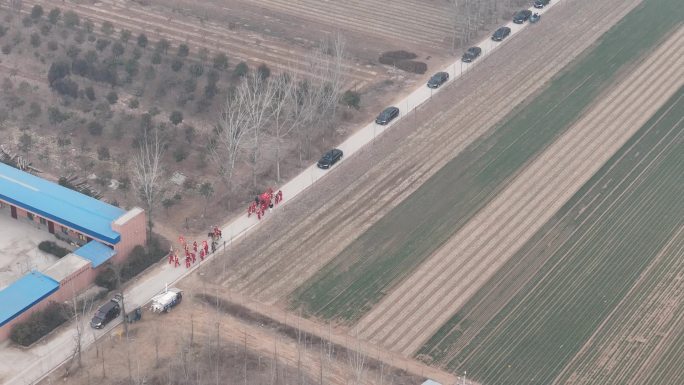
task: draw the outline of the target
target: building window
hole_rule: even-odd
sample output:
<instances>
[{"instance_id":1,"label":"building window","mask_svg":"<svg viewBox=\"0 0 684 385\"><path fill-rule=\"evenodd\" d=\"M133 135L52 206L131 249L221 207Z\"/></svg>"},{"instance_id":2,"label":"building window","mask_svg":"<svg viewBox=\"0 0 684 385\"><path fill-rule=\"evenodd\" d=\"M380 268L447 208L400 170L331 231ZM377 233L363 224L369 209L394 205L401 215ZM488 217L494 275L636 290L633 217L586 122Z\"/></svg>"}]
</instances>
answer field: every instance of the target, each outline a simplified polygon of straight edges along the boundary
<instances>
[{"instance_id":1,"label":"building window","mask_svg":"<svg viewBox=\"0 0 684 385\"><path fill-rule=\"evenodd\" d=\"M39 217L40 224L42 225L46 225L47 223L46 219L41 217Z\"/></svg>"},{"instance_id":2,"label":"building window","mask_svg":"<svg viewBox=\"0 0 684 385\"><path fill-rule=\"evenodd\" d=\"M84 241L86 241L86 237L82 234L78 234L78 236L79 240Z\"/></svg>"},{"instance_id":3,"label":"building window","mask_svg":"<svg viewBox=\"0 0 684 385\"><path fill-rule=\"evenodd\" d=\"M34 214L29 212L27 212L27 218L32 221L34 220Z\"/></svg>"},{"instance_id":4,"label":"building window","mask_svg":"<svg viewBox=\"0 0 684 385\"><path fill-rule=\"evenodd\" d=\"M63 233L68 235L68 229L66 227L62 226L61 227L62 234Z\"/></svg>"}]
</instances>

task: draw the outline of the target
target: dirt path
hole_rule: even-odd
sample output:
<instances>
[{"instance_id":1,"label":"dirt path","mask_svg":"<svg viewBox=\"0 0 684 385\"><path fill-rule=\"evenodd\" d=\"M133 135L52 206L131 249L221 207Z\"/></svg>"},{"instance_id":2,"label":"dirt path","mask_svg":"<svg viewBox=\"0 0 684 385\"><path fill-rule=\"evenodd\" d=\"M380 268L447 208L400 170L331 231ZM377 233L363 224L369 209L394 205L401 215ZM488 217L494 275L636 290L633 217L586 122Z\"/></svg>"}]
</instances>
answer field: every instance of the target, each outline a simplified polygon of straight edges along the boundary
<instances>
[{"instance_id":1,"label":"dirt path","mask_svg":"<svg viewBox=\"0 0 684 385\"><path fill-rule=\"evenodd\" d=\"M624 79L559 139L522 172L514 181L447 243L358 323L360 335L393 350L411 355L470 297L589 179L608 158L617 151L684 82L684 28L680 28L678 32L671 37Z\"/></svg>"},{"instance_id":2,"label":"dirt path","mask_svg":"<svg viewBox=\"0 0 684 385\"><path fill-rule=\"evenodd\" d=\"M591 2L577 1L571 6L558 6L544 16L548 23L541 23L525 30L503 46L498 51L415 113L415 119L405 119L360 153L340 166L340 170L324 178L328 182L317 184L306 194L266 220L256 236L250 236L232 249L230 258L224 262L223 269L215 269L213 279L269 304L281 299L315 273L360 234L410 194L458 153L488 130L523 100L531 95L559 70L589 45L634 4L616 1L602 2L600 8ZM419 120L427 120L420 126Z\"/></svg>"}]
</instances>

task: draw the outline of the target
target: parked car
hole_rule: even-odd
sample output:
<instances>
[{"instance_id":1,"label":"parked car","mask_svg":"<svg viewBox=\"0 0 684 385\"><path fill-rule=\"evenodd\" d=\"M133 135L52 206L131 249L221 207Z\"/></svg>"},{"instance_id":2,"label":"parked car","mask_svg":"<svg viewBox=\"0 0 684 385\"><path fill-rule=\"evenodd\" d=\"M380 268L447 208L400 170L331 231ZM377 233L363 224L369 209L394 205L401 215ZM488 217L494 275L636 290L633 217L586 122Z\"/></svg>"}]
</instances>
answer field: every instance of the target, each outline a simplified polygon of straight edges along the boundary
<instances>
[{"instance_id":1,"label":"parked car","mask_svg":"<svg viewBox=\"0 0 684 385\"><path fill-rule=\"evenodd\" d=\"M531 10L526 9L525 10L521 10L515 13L513 17L513 22L517 24L522 24L529 19L532 14Z\"/></svg>"},{"instance_id":2,"label":"parked car","mask_svg":"<svg viewBox=\"0 0 684 385\"><path fill-rule=\"evenodd\" d=\"M446 72L438 72L431 77L427 83L428 88L437 88L447 81L449 78L449 74Z\"/></svg>"},{"instance_id":3,"label":"parked car","mask_svg":"<svg viewBox=\"0 0 684 385\"><path fill-rule=\"evenodd\" d=\"M342 159L343 155L343 151L336 149L332 149L325 153L317 163L317 167L324 169L328 169L334 165L337 162Z\"/></svg>"},{"instance_id":4,"label":"parked car","mask_svg":"<svg viewBox=\"0 0 684 385\"><path fill-rule=\"evenodd\" d=\"M500 28L496 30L492 36L492 40L497 41L501 41L507 37L510 33L511 32L510 28L506 27L500 27Z\"/></svg>"},{"instance_id":5,"label":"parked car","mask_svg":"<svg viewBox=\"0 0 684 385\"><path fill-rule=\"evenodd\" d=\"M535 0L533 4L534 7L540 9L544 7L550 3L550 0Z\"/></svg>"},{"instance_id":6,"label":"parked car","mask_svg":"<svg viewBox=\"0 0 684 385\"><path fill-rule=\"evenodd\" d=\"M121 297L117 295L108 302L103 305L97 310L90 323L91 327L96 329L100 329L119 316L121 311L120 299Z\"/></svg>"},{"instance_id":7,"label":"parked car","mask_svg":"<svg viewBox=\"0 0 684 385\"><path fill-rule=\"evenodd\" d=\"M399 109L396 107L388 107L382 111L378 116L375 121L377 124L381 125L385 125L389 123L399 115Z\"/></svg>"},{"instance_id":8,"label":"parked car","mask_svg":"<svg viewBox=\"0 0 684 385\"><path fill-rule=\"evenodd\" d=\"M481 55L482 49L479 47L471 47L463 54L462 59L462 61L466 63L470 63L471 62L475 59Z\"/></svg>"},{"instance_id":9,"label":"parked car","mask_svg":"<svg viewBox=\"0 0 684 385\"><path fill-rule=\"evenodd\" d=\"M542 16L535 12L529 19L530 23L537 23L540 19L541 17Z\"/></svg>"}]
</instances>

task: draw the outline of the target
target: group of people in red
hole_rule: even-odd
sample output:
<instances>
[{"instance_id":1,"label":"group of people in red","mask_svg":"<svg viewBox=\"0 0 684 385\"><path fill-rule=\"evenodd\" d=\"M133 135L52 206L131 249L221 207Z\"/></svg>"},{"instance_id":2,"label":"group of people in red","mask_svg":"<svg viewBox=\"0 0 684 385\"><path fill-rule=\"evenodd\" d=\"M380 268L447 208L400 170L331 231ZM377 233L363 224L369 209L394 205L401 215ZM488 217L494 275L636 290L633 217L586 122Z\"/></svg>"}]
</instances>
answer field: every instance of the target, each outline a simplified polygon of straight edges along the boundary
<instances>
[{"instance_id":1,"label":"group of people in red","mask_svg":"<svg viewBox=\"0 0 684 385\"><path fill-rule=\"evenodd\" d=\"M179 241L185 252L185 267L190 268L197 261L198 256L201 262L205 257L209 255L209 243L205 240L201 241L201 248L197 241L193 241L192 244L186 241L182 235L179 237ZM181 265L177 251L172 246L168 256L168 263L174 265L174 267L178 267ZM214 226L213 233L208 233L212 235L212 253L214 250L215 240L222 236L221 231L217 226Z\"/></svg>"},{"instance_id":2,"label":"group of people in red","mask_svg":"<svg viewBox=\"0 0 684 385\"><path fill-rule=\"evenodd\" d=\"M254 201L248 206L247 213L249 218L252 214L256 214L259 220L264 216L267 209L270 210L276 205L283 201L283 194L281 189L276 193L274 193L273 189L269 188L267 191L260 195L256 196Z\"/></svg>"}]
</instances>

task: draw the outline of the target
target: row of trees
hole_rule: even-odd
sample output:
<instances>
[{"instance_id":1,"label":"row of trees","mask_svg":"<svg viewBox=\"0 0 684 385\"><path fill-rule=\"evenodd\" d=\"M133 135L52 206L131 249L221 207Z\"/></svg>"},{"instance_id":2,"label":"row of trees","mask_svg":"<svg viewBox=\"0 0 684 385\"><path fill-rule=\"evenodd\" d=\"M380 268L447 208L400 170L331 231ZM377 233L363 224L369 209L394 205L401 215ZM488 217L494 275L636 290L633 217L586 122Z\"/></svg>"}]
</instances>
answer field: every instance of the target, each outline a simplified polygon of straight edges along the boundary
<instances>
[{"instance_id":1,"label":"row of trees","mask_svg":"<svg viewBox=\"0 0 684 385\"><path fill-rule=\"evenodd\" d=\"M248 76L228 95L220 118L215 126L212 150L213 157L228 188L232 186L233 172L239 157L244 153L252 169L252 186L257 187L257 173L261 164L263 147L267 134L272 139L275 158L275 179L280 182L283 139L292 134L297 135L299 161L310 158L312 140L320 130L330 128L335 119L338 104L342 95L343 79L342 64L345 54L345 40L338 33L334 38L324 43L321 47L310 54L304 71L285 70L275 76L267 77L258 72ZM299 78L297 72L310 74L309 78Z\"/></svg>"},{"instance_id":2,"label":"row of trees","mask_svg":"<svg viewBox=\"0 0 684 385\"><path fill-rule=\"evenodd\" d=\"M482 30L486 25L494 23L498 20L504 0L449 0L453 25L452 48L455 51L456 46L462 46L472 41L476 36L478 30ZM511 5L511 0L506 0L509 9Z\"/></svg>"}]
</instances>

